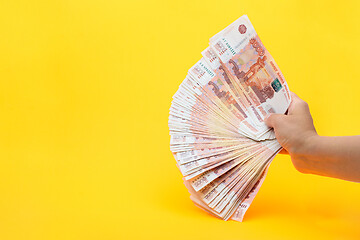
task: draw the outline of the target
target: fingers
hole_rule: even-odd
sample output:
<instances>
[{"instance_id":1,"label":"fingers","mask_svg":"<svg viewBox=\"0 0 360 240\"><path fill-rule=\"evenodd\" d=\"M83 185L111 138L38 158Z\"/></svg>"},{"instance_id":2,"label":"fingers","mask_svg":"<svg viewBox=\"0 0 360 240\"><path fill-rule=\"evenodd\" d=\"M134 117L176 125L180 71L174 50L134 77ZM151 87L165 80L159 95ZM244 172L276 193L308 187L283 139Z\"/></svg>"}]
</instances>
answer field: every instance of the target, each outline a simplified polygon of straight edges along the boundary
<instances>
[{"instance_id":1,"label":"fingers","mask_svg":"<svg viewBox=\"0 0 360 240\"><path fill-rule=\"evenodd\" d=\"M265 122L268 127L275 128L280 125L280 122L284 120L287 116L282 114L270 114L265 120Z\"/></svg>"},{"instance_id":2,"label":"fingers","mask_svg":"<svg viewBox=\"0 0 360 240\"><path fill-rule=\"evenodd\" d=\"M291 105L296 104L303 101L298 95L293 92L290 92L291 98L292 98Z\"/></svg>"},{"instance_id":3,"label":"fingers","mask_svg":"<svg viewBox=\"0 0 360 240\"><path fill-rule=\"evenodd\" d=\"M291 92L292 101L289 107L288 112L289 115L298 115L309 114L309 108L307 103L295 94L296 93Z\"/></svg>"},{"instance_id":4,"label":"fingers","mask_svg":"<svg viewBox=\"0 0 360 240\"><path fill-rule=\"evenodd\" d=\"M294 99L297 100L301 100L301 99L298 95L291 91L290 90L290 94L293 101Z\"/></svg>"}]
</instances>

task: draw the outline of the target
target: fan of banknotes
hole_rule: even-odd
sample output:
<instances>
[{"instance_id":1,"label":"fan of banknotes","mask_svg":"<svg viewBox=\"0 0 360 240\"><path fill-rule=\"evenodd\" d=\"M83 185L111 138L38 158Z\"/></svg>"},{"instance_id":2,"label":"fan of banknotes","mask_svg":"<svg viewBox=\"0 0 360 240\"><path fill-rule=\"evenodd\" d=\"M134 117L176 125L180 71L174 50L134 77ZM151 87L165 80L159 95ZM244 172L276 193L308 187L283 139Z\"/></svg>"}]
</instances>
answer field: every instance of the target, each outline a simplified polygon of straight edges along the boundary
<instances>
[{"instance_id":1,"label":"fan of banknotes","mask_svg":"<svg viewBox=\"0 0 360 240\"><path fill-rule=\"evenodd\" d=\"M248 18L245 14L209 40L211 45L202 52L202 57L194 66L190 68L186 77L173 97L168 124L171 136L170 148L176 160L177 165L183 176L184 183L191 195L191 200L199 207L213 215L225 220L231 219L241 221L264 180L270 163L281 148L275 137L273 130L267 127L263 120L271 113L285 113L291 101L290 93L286 82L279 68L260 40Z\"/></svg>"}]
</instances>

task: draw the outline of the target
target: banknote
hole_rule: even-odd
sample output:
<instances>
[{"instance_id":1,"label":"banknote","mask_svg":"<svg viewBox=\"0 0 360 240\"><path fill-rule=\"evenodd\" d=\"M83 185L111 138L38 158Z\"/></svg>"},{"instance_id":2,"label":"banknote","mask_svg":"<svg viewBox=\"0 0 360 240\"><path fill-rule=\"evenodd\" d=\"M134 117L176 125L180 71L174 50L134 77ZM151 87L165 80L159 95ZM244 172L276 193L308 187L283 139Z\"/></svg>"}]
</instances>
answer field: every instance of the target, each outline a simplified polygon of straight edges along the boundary
<instances>
[{"instance_id":1,"label":"banknote","mask_svg":"<svg viewBox=\"0 0 360 240\"><path fill-rule=\"evenodd\" d=\"M175 163L183 177L184 184L190 193L190 198L194 204L210 214L224 220L243 221L246 210L247 211L263 183L270 165L277 153L282 149L275 137L274 131L265 124L264 119L271 113L285 114L291 101L290 90L280 69L258 36L248 17L244 15L213 36L208 47L202 51L200 60L190 67L184 79L173 96L169 112L168 126L170 133L170 149L175 159Z\"/></svg>"},{"instance_id":2,"label":"banknote","mask_svg":"<svg viewBox=\"0 0 360 240\"><path fill-rule=\"evenodd\" d=\"M246 15L239 18L216 37L210 39L210 45L220 59L224 66L231 74L232 79L237 82L237 85L245 95L249 105L257 109L259 114L259 122L270 113L285 113L291 99L289 90L285 79L274 60L262 43L254 28Z\"/></svg>"}]
</instances>

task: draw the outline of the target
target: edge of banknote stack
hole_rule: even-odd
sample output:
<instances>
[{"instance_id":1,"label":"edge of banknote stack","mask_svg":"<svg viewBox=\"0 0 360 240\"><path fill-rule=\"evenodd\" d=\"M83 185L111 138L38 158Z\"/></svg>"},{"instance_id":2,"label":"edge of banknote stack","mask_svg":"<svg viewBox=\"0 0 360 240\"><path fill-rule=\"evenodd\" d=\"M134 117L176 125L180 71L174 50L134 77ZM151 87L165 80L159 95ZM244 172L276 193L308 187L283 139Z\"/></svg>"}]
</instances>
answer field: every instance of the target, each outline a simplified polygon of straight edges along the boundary
<instances>
[{"instance_id":1,"label":"edge of banknote stack","mask_svg":"<svg viewBox=\"0 0 360 240\"><path fill-rule=\"evenodd\" d=\"M231 219L241 221L263 182L271 162L281 148L275 137L273 130L267 127L263 120L271 113L285 113L291 101L289 88L279 68L272 57L263 45L249 19L244 15L210 39L210 46L201 53L203 57L189 70L185 79L180 85L172 100L168 125L170 130L170 148L176 160L177 165L183 177L184 183L191 195L191 200L200 208L215 216L225 220Z\"/></svg>"}]
</instances>

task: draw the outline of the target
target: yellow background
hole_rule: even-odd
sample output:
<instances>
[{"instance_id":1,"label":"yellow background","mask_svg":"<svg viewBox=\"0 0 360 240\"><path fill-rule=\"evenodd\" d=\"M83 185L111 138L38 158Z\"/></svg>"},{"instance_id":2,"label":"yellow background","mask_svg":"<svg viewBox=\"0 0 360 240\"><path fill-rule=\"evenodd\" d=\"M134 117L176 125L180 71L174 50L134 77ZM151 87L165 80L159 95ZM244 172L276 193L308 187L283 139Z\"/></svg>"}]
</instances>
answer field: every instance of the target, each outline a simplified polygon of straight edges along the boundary
<instances>
[{"instance_id":1,"label":"yellow background","mask_svg":"<svg viewBox=\"0 0 360 240\"><path fill-rule=\"evenodd\" d=\"M360 184L298 173L293 167L288 156L277 156L260 191L246 215L244 223L220 221L193 206L170 151L167 121L171 99L190 67L201 57L200 53L207 45L210 37L244 14L248 15L263 42L278 63L292 91L309 102L318 132L322 135L354 135L360 133L360 69L359 64L360 44L360 6L358 1L226 1L145 1L135 0L77 1L9 1L0 2L0 240L23 239L225 239L360 239Z\"/></svg>"}]
</instances>

